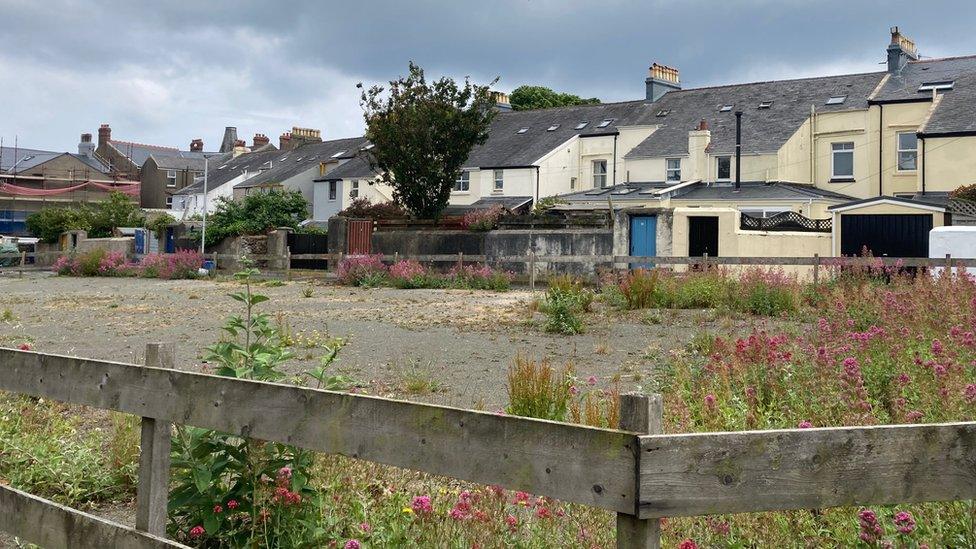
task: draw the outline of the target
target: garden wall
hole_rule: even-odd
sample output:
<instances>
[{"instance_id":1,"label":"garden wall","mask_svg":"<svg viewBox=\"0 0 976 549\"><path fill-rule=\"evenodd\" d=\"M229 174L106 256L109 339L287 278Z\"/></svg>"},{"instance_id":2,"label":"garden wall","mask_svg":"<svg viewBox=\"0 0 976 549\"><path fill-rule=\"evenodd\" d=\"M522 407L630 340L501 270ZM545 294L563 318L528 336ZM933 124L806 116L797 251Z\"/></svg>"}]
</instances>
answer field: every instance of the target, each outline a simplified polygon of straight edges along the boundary
<instances>
[{"instance_id":1,"label":"garden wall","mask_svg":"<svg viewBox=\"0 0 976 549\"><path fill-rule=\"evenodd\" d=\"M499 262L492 258L520 256L527 257L534 251L537 256L574 256L613 255L613 231L609 229L584 228L580 229L526 230L497 230L486 233L485 244L485 253L491 265L522 274L528 272L528 265L524 263L509 263ZM585 276L595 275L601 266L594 263L549 263L541 262L536 264L536 271ZM604 267L610 267L609 263Z\"/></svg>"},{"instance_id":2,"label":"garden wall","mask_svg":"<svg viewBox=\"0 0 976 549\"><path fill-rule=\"evenodd\" d=\"M486 233L480 232L449 230L409 230L400 230L377 231L373 233L371 241L372 253L411 255L433 255L462 253L466 255L481 255L486 253L485 248Z\"/></svg>"}]
</instances>

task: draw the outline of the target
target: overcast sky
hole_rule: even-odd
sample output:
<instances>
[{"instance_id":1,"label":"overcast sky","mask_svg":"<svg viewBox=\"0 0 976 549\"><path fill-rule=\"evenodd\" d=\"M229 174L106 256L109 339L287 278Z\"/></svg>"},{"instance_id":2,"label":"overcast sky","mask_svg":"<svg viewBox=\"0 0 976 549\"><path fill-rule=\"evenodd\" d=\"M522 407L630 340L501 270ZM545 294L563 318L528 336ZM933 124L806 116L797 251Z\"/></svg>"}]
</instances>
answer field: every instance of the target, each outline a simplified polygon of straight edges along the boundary
<instances>
[{"instance_id":1,"label":"overcast sky","mask_svg":"<svg viewBox=\"0 0 976 549\"><path fill-rule=\"evenodd\" d=\"M647 66L655 61L678 67L684 87L880 70L890 26L897 25L916 42L923 57L976 54L976 1L755 0L614 0L348 1L152 0L0 0L0 135L9 146L17 135L21 147L74 151L81 132L96 133L99 123L111 123L114 138L186 148L192 138L202 137L208 150L218 147L224 126L236 126L249 143L255 131L276 137L294 125L321 129L326 139L360 134L363 124L355 84L385 81L404 73L409 60L416 60L431 76L471 77L481 83L500 77L498 89L508 91L522 84L538 84L607 101L643 98Z\"/></svg>"}]
</instances>

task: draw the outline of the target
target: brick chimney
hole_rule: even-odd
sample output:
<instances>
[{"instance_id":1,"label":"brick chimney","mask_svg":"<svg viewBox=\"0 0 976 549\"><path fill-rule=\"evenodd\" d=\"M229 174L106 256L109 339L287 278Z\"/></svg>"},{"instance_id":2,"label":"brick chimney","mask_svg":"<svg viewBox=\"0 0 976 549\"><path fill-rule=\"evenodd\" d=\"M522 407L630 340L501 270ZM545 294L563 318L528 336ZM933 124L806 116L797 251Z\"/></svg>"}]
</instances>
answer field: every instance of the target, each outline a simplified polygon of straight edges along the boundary
<instances>
[{"instance_id":1,"label":"brick chimney","mask_svg":"<svg viewBox=\"0 0 976 549\"><path fill-rule=\"evenodd\" d=\"M295 148L308 143L322 142L320 130L308 128L294 127L293 126L291 134L291 147Z\"/></svg>"},{"instance_id":2,"label":"brick chimney","mask_svg":"<svg viewBox=\"0 0 976 549\"><path fill-rule=\"evenodd\" d=\"M98 131L98 147L101 147L111 140L111 129L109 124L101 124Z\"/></svg>"},{"instance_id":3,"label":"brick chimney","mask_svg":"<svg viewBox=\"0 0 976 549\"><path fill-rule=\"evenodd\" d=\"M204 144L202 139L197 138L192 140L190 144L190 152L199 152L203 151Z\"/></svg>"},{"instance_id":4,"label":"brick chimney","mask_svg":"<svg viewBox=\"0 0 976 549\"><path fill-rule=\"evenodd\" d=\"M260 147L264 146L270 143L270 139L264 134L256 133L253 139L253 148L256 149Z\"/></svg>"},{"instance_id":5,"label":"brick chimney","mask_svg":"<svg viewBox=\"0 0 976 549\"><path fill-rule=\"evenodd\" d=\"M704 131L709 129L707 120L703 118L702 118L699 123L697 129L699 131Z\"/></svg>"},{"instance_id":6,"label":"brick chimney","mask_svg":"<svg viewBox=\"0 0 976 549\"><path fill-rule=\"evenodd\" d=\"M78 147L78 154L88 157L92 157L94 153L95 146L92 142L92 134L88 133L81 134L80 141Z\"/></svg>"},{"instance_id":7,"label":"brick chimney","mask_svg":"<svg viewBox=\"0 0 976 549\"><path fill-rule=\"evenodd\" d=\"M663 96L669 91L680 90L679 69L656 63L649 68L649 76L645 79L646 91L646 101L651 102L655 102Z\"/></svg>"},{"instance_id":8,"label":"brick chimney","mask_svg":"<svg viewBox=\"0 0 976 549\"><path fill-rule=\"evenodd\" d=\"M898 27L896 26L890 28L891 40L887 48L888 66L888 72L894 74L899 73L910 60L918 60L917 48L915 42L909 38L901 34Z\"/></svg>"},{"instance_id":9,"label":"brick chimney","mask_svg":"<svg viewBox=\"0 0 976 549\"><path fill-rule=\"evenodd\" d=\"M289 132L285 132L280 135L279 140L279 149L282 151L286 151L292 149L292 134Z\"/></svg>"}]
</instances>

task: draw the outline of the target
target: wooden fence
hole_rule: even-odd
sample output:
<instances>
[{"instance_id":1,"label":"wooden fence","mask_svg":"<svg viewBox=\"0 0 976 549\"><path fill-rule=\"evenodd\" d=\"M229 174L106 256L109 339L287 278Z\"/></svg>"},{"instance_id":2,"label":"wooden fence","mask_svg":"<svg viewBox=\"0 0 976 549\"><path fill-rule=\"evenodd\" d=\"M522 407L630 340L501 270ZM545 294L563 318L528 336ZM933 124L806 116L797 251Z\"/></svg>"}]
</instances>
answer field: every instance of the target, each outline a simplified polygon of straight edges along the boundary
<instances>
[{"instance_id":1,"label":"wooden fence","mask_svg":"<svg viewBox=\"0 0 976 549\"><path fill-rule=\"evenodd\" d=\"M662 433L662 399L658 396L622 395L620 431L277 384L173 370L173 346L149 344L144 366L0 348L0 390L137 415L143 418L135 529L114 524L7 487L0 488L0 529L48 547L182 547L165 539L171 423L182 423L479 483L493 484L617 512L617 547L660 547L659 518L668 517L856 505L973 499L976 494L976 423L808 429L671 435Z\"/></svg>"}]
</instances>

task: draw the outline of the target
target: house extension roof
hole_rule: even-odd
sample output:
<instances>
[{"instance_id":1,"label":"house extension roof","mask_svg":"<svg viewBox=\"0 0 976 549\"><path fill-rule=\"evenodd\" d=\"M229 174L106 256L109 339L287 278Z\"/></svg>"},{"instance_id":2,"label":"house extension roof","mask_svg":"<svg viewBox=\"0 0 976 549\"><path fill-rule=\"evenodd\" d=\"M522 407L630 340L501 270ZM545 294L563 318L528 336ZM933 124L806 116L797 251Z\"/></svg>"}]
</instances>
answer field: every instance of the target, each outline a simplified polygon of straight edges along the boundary
<instances>
[{"instance_id":1,"label":"house extension roof","mask_svg":"<svg viewBox=\"0 0 976 549\"><path fill-rule=\"evenodd\" d=\"M688 154L688 132L697 129L700 120L705 119L711 132L709 151L713 154L734 153L735 137L735 111L742 111L742 153L770 153L778 151L810 115L811 105L820 113L868 108L868 97L877 86L885 72L868 73L707 87L670 91L653 104L655 115L651 123L661 124L660 128L625 155L627 159ZM844 97L843 103L826 104L830 97ZM771 102L767 108L758 108L762 102ZM725 106L732 106L725 111L720 110ZM666 111L666 116L655 116Z\"/></svg>"},{"instance_id":2,"label":"house extension roof","mask_svg":"<svg viewBox=\"0 0 976 549\"><path fill-rule=\"evenodd\" d=\"M601 135L617 133L617 126L648 125L657 123L654 114L657 110L655 105L640 100L635 101L520 111L510 111L498 113L492 122L487 142L474 148L463 166L469 168L487 168L524 167L529 166L574 136ZM599 127L604 120L610 121L606 126ZM575 128L585 122L586 126L580 129Z\"/></svg>"},{"instance_id":3,"label":"house extension roof","mask_svg":"<svg viewBox=\"0 0 976 549\"><path fill-rule=\"evenodd\" d=\"M93 170L101 174L110 174L110 167L96 157L75 153L60 152L29 149L24 149L8 147L1 147L0 152L0 173L13 172L24 172L61 156L66 155L73 157ZM16 162L14 160L16 151Z\"/></svg>"},{"instance_id":4,"label":"house extension roof","mask_svg":"<svg viewBox=\"0 0 976 549\"><path fill-rule=\"evenodd\" d=\"M371 168L369 161L366 156L367 152L361 152L354 157L346 161L340 165L328 171L323 177L316 179L316 181L332 181L362 179L370 179L379 174Z\"/></svg>"},{"instance_id":5,"label":"house extension roof","mask_svg":"<svg viewBox=\"0 0 976 549\"><path fill-rule=\"evenodd\" d=\"M153 153L178 156L182 152L177 148L173 147L145 144L125 141L111 140L107 142L120 153L131 161L137 166L141 167Z\"/></svg>"},{"instance_id":6,"label":"house extension roof","mask_svg":"<svg viewBox=\"0 0 976 549\"><path fill-rule=\"evenodd\" d=\"M201 155L196 155L192 157L187 157L179 155L171 155L153 154L149 157L154 160L159 169L172 170L182 170L203 171L205 167L205 158ZM209 158L210 164L224 160L215 156Z\"/></svg>"},{"instance_id":7,"label":"house extension roof","mask_svg":"<svg viewBox=\"0 0 976 549\"><path fill-rule=\"evenodd\" d=\"M731 184L716 185L704 185L700 184L691 188L688 192L674 196L674 200L818 200L851 201L853 197L803 184L779 182L743 182L737 192Z\"/></svg>"},{"instance_id":8,"label":"house extension roof","mask_svg":"<svg viewBox=\"0 0 976 549\"><path fill-rule=\"evenodd\" d=\"M271 168L236 185L235 188L244 188L279 183L315 167L324 162L334 161L355 157L367 143L365 137L352 137L312 143L308 143L287 151L277 151Z\"/></svg>"}]
</instances>

